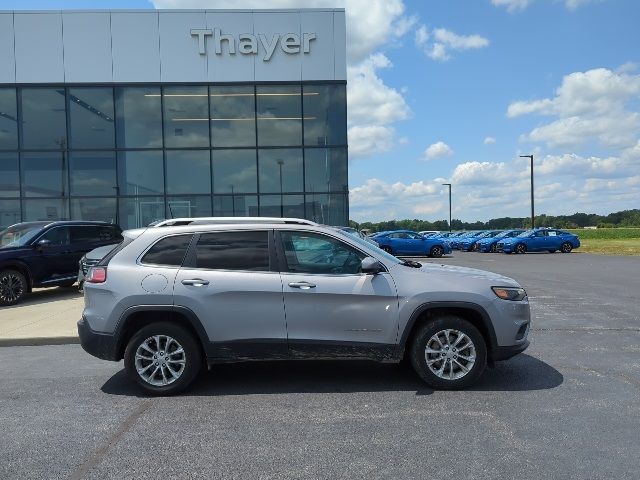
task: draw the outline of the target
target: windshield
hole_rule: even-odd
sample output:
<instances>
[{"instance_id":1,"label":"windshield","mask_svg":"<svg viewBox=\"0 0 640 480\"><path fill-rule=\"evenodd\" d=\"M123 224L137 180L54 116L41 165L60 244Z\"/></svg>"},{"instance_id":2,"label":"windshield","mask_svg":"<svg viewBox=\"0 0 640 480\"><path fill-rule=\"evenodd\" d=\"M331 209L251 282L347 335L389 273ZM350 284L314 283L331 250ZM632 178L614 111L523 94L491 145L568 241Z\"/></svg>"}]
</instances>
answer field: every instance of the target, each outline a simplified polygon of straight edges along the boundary
<instances>
[{"instance_id":1,"label":"windshield","mask_svg":"<svg viewBox=\"0 0 640 480\"><path fill-rule=\"evenodd\" d=\"M369 249L375 248L373 244L355 235L351 235L346 232L338 230L337 232L342 235L343 235L351 241L357 244L362 247ZM401 260L390 254L381 249L376 249L376 255L381 257L388 261L395 263L401 263Z\"/></svg>"},{"instance_id":2,"label":"windshield","mask_svg":"<svg viewBox=\"0 0 640 480\"><path fill-rule=\"evenodd\" d=\"M496 234L496 238L503 238L510 234L512 232L508 231L503 231L505 232L502 232L497 235Z\"/></svg>"},{"instance_id":3,"label":"windshield","mask_svg":"<svg viewBox=\"0 0 640 480\"><path fill-rule=\"evenodd\" d=\"M527 237L534 233L534 230L527 230L518 235L518 237Z\"/></svg>"},{"instance_id":4,"label":"windshield","mask_svg":"<svg viewBox=\"0 0 640 480\"><path fill-rule=\"evenodd\" d=\"M0 248L22 246L26 244L38 234L46 223L39 224L38 222L33 224L19 224L12 226L0 231Z\"/></svg>"}]
</instances>

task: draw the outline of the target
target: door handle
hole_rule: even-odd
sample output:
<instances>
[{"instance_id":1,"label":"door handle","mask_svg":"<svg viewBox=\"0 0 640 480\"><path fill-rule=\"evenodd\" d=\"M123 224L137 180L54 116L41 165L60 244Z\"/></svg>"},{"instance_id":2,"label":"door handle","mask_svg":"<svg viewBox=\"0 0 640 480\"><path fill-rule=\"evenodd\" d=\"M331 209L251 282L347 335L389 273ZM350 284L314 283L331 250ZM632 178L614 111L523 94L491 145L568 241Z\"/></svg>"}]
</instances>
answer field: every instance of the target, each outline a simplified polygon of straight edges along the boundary
<instances>
[{"instance_id":1,"label":"door handle","mask_svg":"<svg viewBox=\"0 0 640 480\"><path fill-rule=\"evenodd\" d=\"M209 280L197 279L186 279L181 282L184 286L185 285L200 287L205 286L209 284Z\"/></svg>"},{"instance_id":2,"label":"door handle","mask_svg":"<svg viewBox=\"0 0 640 480\"><path fill-rule=\"evenodd\" d=\"M296 288L304 290L306 290L317 287L315 286L317 285L305 281L301 282L292 282L288 284L291 288Z\"/></svg>"}]
</instances>

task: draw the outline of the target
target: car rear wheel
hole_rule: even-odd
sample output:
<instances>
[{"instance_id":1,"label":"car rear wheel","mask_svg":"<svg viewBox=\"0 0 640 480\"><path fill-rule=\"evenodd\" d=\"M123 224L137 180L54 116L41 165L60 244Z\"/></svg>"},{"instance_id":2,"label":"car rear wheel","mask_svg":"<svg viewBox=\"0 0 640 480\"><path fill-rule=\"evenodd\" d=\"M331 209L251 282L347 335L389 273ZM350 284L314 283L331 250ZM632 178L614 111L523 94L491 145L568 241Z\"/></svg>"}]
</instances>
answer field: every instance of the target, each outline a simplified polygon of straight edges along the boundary
<instances>
[{"instance_id":1,"label":"car rear wheel","mask_svg":"<svg viewBox=\"0 0 640 480\"><path fill-rule=\"evenodd\" d=\"M381 249L390 254L392 254L392 250L391 247L387 246L382 246Z\"/></svg>"},{"instance_id":2,"label":"car rear wheel","mask_svg":"<svg viewBox=\"0 0 640 480\"><path fill-rule=\"evenodd\" d=\"M418 375L431 387L437 389L458 389L468 387L477 381L486 367L486 359L487 353L485 341L476 327L468 321L455 315L445 315L427 323L421 326L416 335L410 348L410 357L414 368Z\"/></svg>"},{"instance_id":3,"label":"car rear wheel","mask_svg":"<svg viewBox=\"0 0 640 480\"><path fill-rule=\"evenodd\" d=\"M192 334L180 326L167 322L159 322L145 326L133 335L126 348L124 356L125 369L130 378L145 392L151 395L162 396L177 394L189 386L201 370L203 361L201 350L197 341Z\"/></svg>"},{"instance_id":4,"label":"car rear wheel","mask_svg":"<svg viewBox=\"0 0 640 480\"><path fill-rule=\"evenodd\" d=\"M564 253L570 253L572 250L572 246L570 243L566 242L562 244L561 248L561 252Z\"/></svg>"},{"instance_id":5,"label":"car rear wheel","mask_svg":"<svg viewBox=\"0 0 640 480\"><path fill-rule=\"evenodd\" d=\"M431 248L429 255L431 257L438 258L443 256L444 251L442 247L438 245L436 245Z\"/></svg>"},{"instance_id":6,"label":"car rear wheel","mask_svg":"<svg viewBox=\"0 0 640 480\"><path fill-rule=\"evenodd\" d=\"M525 245L521 243L520 243L516 245L515 252L518 254L522 254L526 253L527 249Z\"/></svg>"},{"instance_id":7,"label":"car rear wheel","mask_svg":"<svg viewBox=\"0 0 640 480\"><path fill-rule=\"evenodd\" d=\"M28 289L26 278L21 272L14 270L8 269L0 272L0 306L7 306L16 304L22 300Z\"/></svg>"}]
</instances>

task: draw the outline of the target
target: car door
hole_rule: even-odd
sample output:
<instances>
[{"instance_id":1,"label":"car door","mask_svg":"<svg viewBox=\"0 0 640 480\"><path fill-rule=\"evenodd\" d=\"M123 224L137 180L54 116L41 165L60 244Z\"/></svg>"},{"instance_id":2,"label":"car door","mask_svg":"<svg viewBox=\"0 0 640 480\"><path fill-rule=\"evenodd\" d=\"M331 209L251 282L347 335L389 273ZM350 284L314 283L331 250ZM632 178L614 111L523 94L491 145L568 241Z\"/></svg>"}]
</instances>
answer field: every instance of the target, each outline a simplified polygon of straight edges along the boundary
<instances>
[{"instance_id":1,"label":"car door","mask_svg":"<svg viewBox=\"0 0 640 480\"><path fill-rule=\"evenodd\" d=\"M374 275L360 274L360 261L368 255L337 238L323 233L296 230L288 231L276 231L279 262L283 285L290 355L295 357L369 356L391 352L396 341L398 324L398 301L395 285L391 276L386 272Z\"/></svg>"},{"instance_id":2,"label":"car door","mask_svg":"<svg viewBox=\"0 0 640 480\"><path fill-rule=\"evenodd\" d=\"M68 279L75 278L77 271L77 262L73 262L74 256L71 249L70 236L70 228L67 226L57 226L50 229L35 241L34 255L30 260L38 265L32 270L40 272L40 279L35 279L37 284L41 284L46 286L46 284Z\"/></svg>"},{"instance_id":3,"label":"car door","mask_svg":"<svg viewBox=\"0 0 640 480\"><path fill-rule=\"evenodd\" d=\"M411 254L411 247L408 233L402 232L398 232L389 235L392 251L393 249L394 254Z\"/></svg>"},{"instance_id":4,"label":"car door","mask_svg":"<svg viewBox=\"0 0 640 480\"><path fill-rule=\"evenodd\" d=\"M411 233L407 233L408 238L407 241L407 249L408 253L417 255L418 254L425 254L426 244L426 239L422 235Z\"/></svg>"},{"instance_id":5,"label":"car door","mask_svg":"<svg viewBox=\"0 0 640 480\"><path fill-rule=\"evenodd\" d=\"M528 251L538 251L545 250L547 242L546 241L546 231L542 230L537 230L539 231L534 232L531 237L529 242Z\"/></svg>"},{"instance_id":6,"label":"car door","mask_svg":"<svg viewBox=\"0 0 640 480\"><path fill-rule=\"evenodd\" d=\"M553 230L549 230L546 237L548 250L559 250L564 240L560 232Z\"/></svg>"},{"instance_id":7,"label":"car door","mask_svg":"<svg viewBox=\"0 0 640 480\"><path fill-rule=\"evenodd\" d=\"M186 258L176 277L174 291L174 305L192 310L201 322L210 340L210 355L220 358L261 358L288 357L287 339L282 284L275 262L275 254L271 254L273 235L269 229L227 231L200 233L193 241Z\"/></svg>"},{"instance_id":8,"label":"car door","mask_svg":"<svg viewBox=\"0 0 640 480\"><path fill-rule=\"evenodd\" d=\"M84 254L104 244L101 240L99 226L95 225L75 225L70 227L70 238L71 240L70 249L72 253L73 268L77 271L79 261Z\"/></svg>"}]
</instances>

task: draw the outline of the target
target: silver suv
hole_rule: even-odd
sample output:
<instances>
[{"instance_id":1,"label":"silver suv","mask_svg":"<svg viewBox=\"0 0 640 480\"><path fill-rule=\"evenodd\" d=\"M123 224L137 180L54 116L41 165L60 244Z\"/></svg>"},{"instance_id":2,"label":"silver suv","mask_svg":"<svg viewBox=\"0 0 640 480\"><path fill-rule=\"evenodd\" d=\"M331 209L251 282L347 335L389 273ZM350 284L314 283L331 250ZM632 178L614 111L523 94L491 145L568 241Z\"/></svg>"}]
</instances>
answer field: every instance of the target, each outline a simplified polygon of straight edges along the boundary
<instances>
[{"instance_id":1,"label":"silver suv","mask_svg":"<svg viewBox=\"0 0 640 480\"><path fill-rule=\"evenodd\" d=\"M420 377L432 388L455 389L469 386L479 378L487 364L512 357L527 348L530 313L526 293L516 281L498 274L467 268L402 261L367 242L336 229L297 219L239 220L235 223L195 220L123 232L124 241L89 271L85 285L85 307L78 328L83 349L96 357L116 361L124 358L125 369L133 380L149 394L170 395L186 389L206 364L267 359L332 359L358 358L397 363L407 357Z\"/></svg>"}]
</instances>

